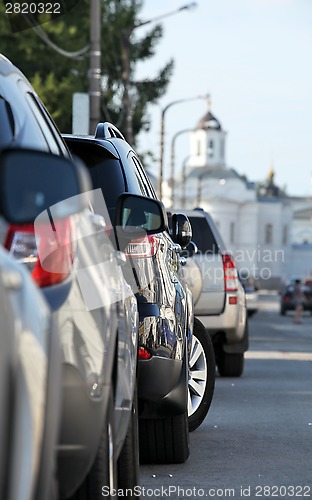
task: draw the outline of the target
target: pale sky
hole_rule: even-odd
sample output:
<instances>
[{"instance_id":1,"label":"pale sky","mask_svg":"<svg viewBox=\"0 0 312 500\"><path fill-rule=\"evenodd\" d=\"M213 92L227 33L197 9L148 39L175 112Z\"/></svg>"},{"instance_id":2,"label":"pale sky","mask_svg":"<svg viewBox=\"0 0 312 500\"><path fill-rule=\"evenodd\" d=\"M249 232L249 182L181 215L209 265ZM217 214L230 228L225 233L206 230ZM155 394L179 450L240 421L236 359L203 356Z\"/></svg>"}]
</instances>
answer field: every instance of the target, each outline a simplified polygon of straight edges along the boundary
<instances>
[{"instance_id":1,"label":"pale sky","mask_svg":"<svg viewBox=\"0 0 312 500\"><path fill-rule=\"evenodd\" d=\"M139 148L152 151L159 158L160 111L171 101L210 93L212 105L211 110L227 133L226 164L252 180L261 180L265 178L272 164L276 174L275 180L278 185L287 187L288 194L312 196L312 0L198 0L196 9L181 12L163 20L164 36L157 46L154 58L140 64L137 70L137 77L152 76L172 57L175 61L175 70L167 92L158 105L150 108L153 126L150 132L141 134ZM166 132L165 151L165 177L169 178L170 150L172 138L177 131L194 127L207 110L207 102L198 100L172 106L166 114L165 123ZM145 20L174 10L190 2L177 0L145 0L140 20ZM187 133L176 139L176 172L180 170L183 160L189 155L189 138ZM143 35L145 27L140 27L134 32L133 36Z\"/></svg>"}]
</instances>

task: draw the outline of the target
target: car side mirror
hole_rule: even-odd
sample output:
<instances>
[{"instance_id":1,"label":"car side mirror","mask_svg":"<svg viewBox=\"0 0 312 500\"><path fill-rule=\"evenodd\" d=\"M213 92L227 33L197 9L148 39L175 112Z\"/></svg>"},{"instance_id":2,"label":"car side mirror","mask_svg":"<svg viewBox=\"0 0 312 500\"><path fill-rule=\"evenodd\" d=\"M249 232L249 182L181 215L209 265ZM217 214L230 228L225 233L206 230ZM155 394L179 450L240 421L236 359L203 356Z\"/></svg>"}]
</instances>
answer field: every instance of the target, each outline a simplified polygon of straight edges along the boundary
<instances>
[{"instance_id":1,"label":"car side mirror","mask_svg":"<svg viewBox=\"0 0 312 500\"><path fill-rule=\"evenodd\" d=\"M177 213L172 215L172 229L171 236L174 242L180 245L183 249L186 248L191 241L192 237L192 229L191 224L187 216L182 213Z\"/></svg>"},{"instance_id":2,"label":"car side mirror","mask_svg":"<svg viewBox=\"0 0 312 500\"><path fill-rule=\"evenodd\" d=\"M190 242L183 251L182 254L183 256L187 258L197 254L199 251L197 246L194 241L190 241Z\"/></svg>"},{"instance_id":3,"label":"car side mirror","mask_svg":"<svg viewBox=\"0 0 312 500\"><path fill-rule=\"evenodd\" d=\"M129 242L133 239L142 237L149 235L159 233L168 230L168 221L166 212L163 204L158 200L138 195L125 193L120 196L117 201L116 217L116 221L115 225L120 248L124 249Z\"/></svg>"},{"instance_id":4,"label":"car side mirror","mask_svg":"<svg viewBox=\"0 0 312 500\"><path fill-rule=\"evenodd\" d=\"M119 197L117 201L116 220L116 226L120 226L124 232L133 232L134 228L143 229L146 234L154 234L162 232L168 229L168 221L165 209L162 203L158 200L138 195L125 193Z\"/></svg>"},{"instance_id":5,"label":"car side mirror","mask_svg":"<svg viewBox=\"0 0 312 500\"><path fill-rule=\"evenodd\" d=\"M92 189L91 183L88 172L82 164L74 162L66 158L40 151L25 149L7 150L0 152L0 213L9 223L20 224L32 223L40 213L49 208L55 206L54 215L59 218L63 218L78 212L88 206L88 198L80 194Z\"/></svg>"}]
</instances>

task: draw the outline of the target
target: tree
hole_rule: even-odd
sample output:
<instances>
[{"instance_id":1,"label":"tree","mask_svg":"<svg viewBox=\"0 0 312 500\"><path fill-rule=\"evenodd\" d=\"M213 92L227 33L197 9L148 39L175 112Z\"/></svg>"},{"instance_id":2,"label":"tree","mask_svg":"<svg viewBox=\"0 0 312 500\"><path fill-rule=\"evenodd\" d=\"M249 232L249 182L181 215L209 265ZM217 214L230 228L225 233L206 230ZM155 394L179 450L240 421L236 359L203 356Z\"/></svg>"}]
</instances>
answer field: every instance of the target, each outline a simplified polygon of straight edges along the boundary
<instances>
[{"instance_id":1,"label":"tree","mask_svg":"<svg viewBox=\"0 0 312 500\"><path fill-rule=\"evenodd\" d=\"M143 39L130 40L133 31L139 23L138 17L142 4L142 0L101 0L103 21L102 26L102 71L103 95L101 103L103 121L110 121L117 125L124 134L127 127L127 120L130 116L134 143L136 135L143 129L148 130L149 120L147 114L148 105L156 102L165 93L173 68L173 61L169 61L159 72L155 78L142 81L134 81L132 77L136 63L152 57L155 53L157 42L162 38L162 29L160 25L155 25ZM68 59L58 53L39 38L33 29L29 29L13 33L8 18L4 13L4 5L0 2L0 51L5 55L24 72L46 105L62 132L71 132L72 93L77 92L86 92L88 88L88 55L76 59ZM89 29L89 0L80 0L74 8L67 14L51 21L47 15L39 20L46 21L41 27L53 43L67 51L76 51L88 45Z\"/></svg>"},{"instance_id":2,"label":"tree","mask_svg":"<svg viewBox=\"0 0 312 500\"><path fill-rule=\"evenodd\" d=\"M105 30L102 37L102 61L103 75L106 75L105 82L103 105L103 110L108 120L112 121L124 131L128 133L130 143L140 130L149 130L149 120L146 113L148 105L156 102L165 93L173 68L173 60L169 61L159 72L155 78L138 81L133 80L134 69L137 62L146 60L155 54L155 48L162 35L162 27L158 24L153 27L144 38L133 40L133 31L140 25L139 12L142 7L142 0L109 0L103 3L103 17Z\"/></svg>"}]
</instances>

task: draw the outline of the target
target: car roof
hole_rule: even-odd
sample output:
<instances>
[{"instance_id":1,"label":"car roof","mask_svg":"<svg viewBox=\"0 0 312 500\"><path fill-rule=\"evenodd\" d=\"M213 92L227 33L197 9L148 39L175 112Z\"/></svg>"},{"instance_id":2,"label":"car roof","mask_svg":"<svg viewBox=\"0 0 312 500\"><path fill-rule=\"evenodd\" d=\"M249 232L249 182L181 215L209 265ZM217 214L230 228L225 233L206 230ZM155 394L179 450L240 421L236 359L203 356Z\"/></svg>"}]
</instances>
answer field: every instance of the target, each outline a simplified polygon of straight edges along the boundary
<instances>
[{"instance_id":1,"label":"car roof","mask_svg":"<svg viewBox=\"0 0 312 500\"><path fill-rule=\"evenodd\" d=\"M94 148L98 148L103 151L104 148L109 155L116 159L120 159L119 158L118 152L114 146L111 142L105 139L95 139L92 135L87 135L61 134L66 143L70 144L71 143L83 143L84 147L88 144Z\"/></svg>"},{"instance_id":2,"label":"car roof","mask_svg":"<svg viewBox=\"0 0 312 500\"><path fill-rule=\"evenodd\" d=\"M22 147L41 150L49 152L63 156L70 157L70 153L63 140L53 120L27 78L11 61L2 54L0 54L0 120L2 129L0 137L0 149L15 147Z\"/></svg>"}]
</instances>

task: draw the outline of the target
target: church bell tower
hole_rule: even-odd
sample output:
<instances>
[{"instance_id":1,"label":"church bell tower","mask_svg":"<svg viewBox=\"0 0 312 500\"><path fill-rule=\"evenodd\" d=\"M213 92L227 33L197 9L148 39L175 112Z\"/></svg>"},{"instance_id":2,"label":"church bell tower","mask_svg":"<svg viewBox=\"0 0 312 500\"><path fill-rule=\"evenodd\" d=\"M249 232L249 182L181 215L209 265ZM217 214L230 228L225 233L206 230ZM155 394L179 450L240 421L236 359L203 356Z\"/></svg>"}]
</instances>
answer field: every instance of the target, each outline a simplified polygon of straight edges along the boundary
<instances>
[{"instance_id":1,"label":"church bell tower","mask_svg":"<svg viewBox=\"0 0 312 500\"><path fill-rule=\"evenodd\" d=\"M221 124L211 111L211 101L209 98L208 103L208 109L204 116L200 119L195 128L191 133L190 140L190 153L191 155L188 163L188 167L200 167L223 168L226 166L225 159L225 145L226 133L222 128Z\"/></svg>"}]
</instances>

